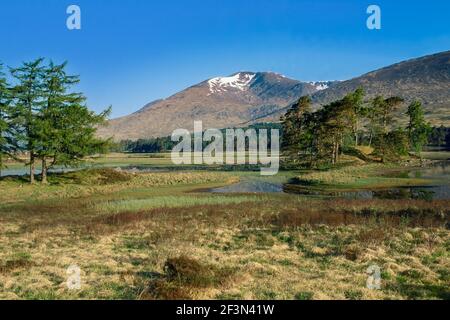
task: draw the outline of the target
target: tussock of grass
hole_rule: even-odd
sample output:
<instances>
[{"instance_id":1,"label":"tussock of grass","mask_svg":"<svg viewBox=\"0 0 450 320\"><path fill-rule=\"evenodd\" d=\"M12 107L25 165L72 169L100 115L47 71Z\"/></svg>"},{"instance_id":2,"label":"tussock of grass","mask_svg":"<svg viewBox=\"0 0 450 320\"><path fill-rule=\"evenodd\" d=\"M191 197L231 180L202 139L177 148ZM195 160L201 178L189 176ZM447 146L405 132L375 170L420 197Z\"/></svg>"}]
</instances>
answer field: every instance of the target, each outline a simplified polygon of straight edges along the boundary
<instances>
[{"instance_id":1,"label":"tussock of grass","mask_svg":"<svg viewBox=\"0 0 450 320\"><path fill-rule=\"evenodd\" d=\"M99 169L91 169L78 171L67 173L63 175L56 175L55 179L59 178L63 180L68 180L76 184L93 186L91 185L106 185L110 184L123 183L132 180L133 176L132 174L121 171L116 170L107 168L101 168Z\"/></svg>"},{"instance_id":2,"label":"tussock of grass","mask_svg":"<svg viewBox=\"0 0 450 320\"><path fill-rule=\"evenodd\" d=\"M152 280L148 286L141 295L140 298L149 300L158 299L170 299L174 300L187 299L192 299L195 291L210 287L221 286L233 276L235 272L233 268L220 267L204 264L194 259L184 256L181 256L173 258L169 258L166 262L164 266L165 275L161 278Z\"/></svg>"},{"instance_id":3,"label":"tussock of grass","mask_svg":"<svg viewBox=\"0 0 450 320\"><path fill-rule=\"evenodd\" d=\"M18 269L26 268L31 266L32 264L31 258L28 254L24 253L18 253L11 257L12 258L6 260L4 263L0 263L0 274L3 274L14 271Z\"/></svg>"},{"instance_id":4,"label":"tussock of grass","mask_svg":"<svg viewBox=\"0 0 450 320\"><path fill-rule=\"evenodd\" d=\"M233 270L226 268L220 268L215 266L202 264L196 260L185 256L182 256L168 259L165 264L164 269L168 280L173 281L177 281L181 284L197 287L206 287L214 285L220 285L231 276L234 272Z\"/></svg>"}]
</instances>

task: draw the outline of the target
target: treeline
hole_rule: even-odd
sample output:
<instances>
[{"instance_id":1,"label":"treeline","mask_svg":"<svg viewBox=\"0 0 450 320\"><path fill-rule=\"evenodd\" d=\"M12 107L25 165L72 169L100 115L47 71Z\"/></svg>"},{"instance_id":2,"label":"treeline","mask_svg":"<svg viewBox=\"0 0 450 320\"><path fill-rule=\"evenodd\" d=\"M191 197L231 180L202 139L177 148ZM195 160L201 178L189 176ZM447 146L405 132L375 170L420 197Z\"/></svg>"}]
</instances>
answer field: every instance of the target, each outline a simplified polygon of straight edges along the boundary
<instances>
[{"instance_id":1,"label":"treeline","mask_svg":"<svg viewBox=\"0 0 450 320\"><path fill-rule=\"evenodd\" d=\"M170 152L172 149L179 142L173 142L170 136L165 137L155 138L146 139L130 140L123 140L115 144L112 148L113 152L146 153L157 153ZM282 130L281 124L273 123L261 123L242 128L245 131L249 129L253 129L257 131L257 132L261 129L277 129ZM271 142L269 134L268 139L268 148L270 149ZM210 142L204 142L202 147L206 147ZM226 128L221 130L225 137ZM225 146L226 141L224 141L224 150Z\"/></svg>"},{"instance_id":2,"label":"treeline","mask_svg":"<svg viewBox=\"0 0 450 320\"><path fill-rule=\"evenodd\" d=\"M9 68L9 77L5 73L3 67L0 63L0 171L4 166L4 158L18 158L18 155L27 155L29 168L31 184L35 182L35 168L38 161L42 162L42 182L47 184L47 173L49 168L56 165L73 165L83 160L85 156L101 152L105 152L109 141L95 138L96 127L105 122L110 110L108 109L98 115L87 108L85 95L72 90L75 85L79 83L79 77L67 74L65 63L59 65L52 62L47 62L43 59L38 59L31 62L23 63L19 68Z\"/></svg>"},{"instance_id":3,"label":"treeline","mask_svg":"<svg viewBox=\"0 0 450 320\"><path fill-rule=\"evenodd\" d=\"M420 102L416 101L410 104L404 112L409 120L405 128L397 124L396 117L405 100L399 97L391 97L387 98L380 96L367 100L363 89L358 89L341 99L331 103L316 111L312 111L311 101L310 97L303 97L281 118L284 132L282 146L288 158L298 163L309 166L317 166L323 164L336 164L345 151L358 153L358 147L363 145L374 148L373 154L379 157L383 162L396 160L412 151L420 155L423 146L427 144L428 138L432 131L430 125L425 121L423 108Z\"/></svg>"},{"instance_id":4,"label":"treeline","mask_svg":"<svg viewBox=\"0 0 450 320\"><path fill-rule=\"evenodd\" d=\"M162 137L160 138L155 138L132 140L123 140L113 145L111 149L114 152L144 153L161 153L170 151L177 144L171 141L171 137Z\"/></svg>"},{"instance_id":5,"label":"treeline","mask_svg":"<svg viewBox=\"0 0 450 320\"><path fill-rule=\"evenodd\" d=\"M450 149L450 128L444 127L445 126L441 126L439 127L433 127L429 137L428 145L436 147L447 148L445 149Z\"/></svg>"}]
</instances>

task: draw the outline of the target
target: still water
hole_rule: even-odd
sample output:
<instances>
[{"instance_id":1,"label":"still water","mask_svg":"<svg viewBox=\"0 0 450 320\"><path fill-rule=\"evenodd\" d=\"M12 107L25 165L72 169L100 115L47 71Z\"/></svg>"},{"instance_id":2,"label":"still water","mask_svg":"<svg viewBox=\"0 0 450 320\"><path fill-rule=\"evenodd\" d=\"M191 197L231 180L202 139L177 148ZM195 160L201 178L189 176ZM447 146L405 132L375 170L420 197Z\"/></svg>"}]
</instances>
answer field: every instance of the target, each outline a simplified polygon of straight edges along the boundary
<instances>
[{"instance_id":1,"label":"still water","mask_svg":"<svg viewBox=\"0 0 450 320\"><path fill-rule=\"evenodd\" d=\"M424 199L428 200L433 199L450 199L450 161L445 161L436 164L430 167L408 170L399 174L403 177L427 179L438 181L434 185L417 187L392 188L379 190L363 190L348 192L341 192L325 193L318 191L311 191L300 185L290 185L286 184L287 181L269 179L257 176L245 177L239 183L219 188L209 190L208 192L217 193L294 193L309 196L318 196L341 197L355 199ZM2 170L1 176L26 175L29 170L25 167L19 167L21 168L7 169ZM126 166L121 169L137 172L153 172L170 171L170 168L143 168ZM55 168L50 172L67 172L82 169L60 168ZM40 170L35 170L38 175Z\"/></svg>"},{"instance_id":2,"label":"still water","mask_svg":"<svg viewBox=\"0 0 450 320\"><path fill-rule=\"evenodd\" d=\"M301 194L307 196L317 196L340 197L352 199L422 199L426 200L439 199L450 199L450 162L447 161L436 164L431 167L408 170L401 174L404 177L436 180L435 185L415 187L401 187L377 190L363 190L348 192L331 192L326 193L318 191L310 191L306 186L285 184L281 182L268 182L264 177L246 177L239 183L224 187L212 189L210 192L217 193L282 193L280 192Z\"/></svg>"}]
</instances>

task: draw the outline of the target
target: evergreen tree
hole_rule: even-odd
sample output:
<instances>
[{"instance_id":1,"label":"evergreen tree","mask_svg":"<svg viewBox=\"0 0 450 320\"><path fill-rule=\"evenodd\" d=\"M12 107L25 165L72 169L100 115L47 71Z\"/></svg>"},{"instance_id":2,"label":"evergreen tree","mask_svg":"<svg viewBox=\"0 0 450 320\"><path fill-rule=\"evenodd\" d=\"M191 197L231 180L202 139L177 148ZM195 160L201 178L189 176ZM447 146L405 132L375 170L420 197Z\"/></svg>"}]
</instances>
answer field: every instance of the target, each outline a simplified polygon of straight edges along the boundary
<instances>
[{"instance_id":1,"label":"evergreen tree","mask_svg":"<svg viewBox=\"0 0 450 320\"><path fill-rule=\"evenodd\" d=\"M44 69L43 64L43 59L41 58L30 62L26 62L20 67L11 70L11 74L19 83L11 90L14 98L13 112L12 116L14 117L17 126L16 137L24 147L29 154L30 180L31 184L35 182L35 164L36 160L38 143L38 127L39 127L37 115L40 111L42 106Z\"/></svg>"},{"instance_id":2,"label":"evergreen tree","mask_svg":"<svg viewBox=\"0 0 450 320\"><path fill-rule=\"evenodd\" d=\"M312 140L308 126L308 116L311 112L311 99L307 95L299 99L286 114L281 119L283 126L283 136L282 147L292 156L296 158L298 157L301 150L306 150L311 146Z\"/></svg>"},{"instance_id":3,"label":"evergreen tree","mask_svg":"<svg viewBox=\"0 0 450 320\"><path fill-rule=\"evenodd\" d=\"M446 144L446 148L450 149L450 130L449 130L446 135L445 142L446 140L445 146Z\"/></svg>"},{"instance_id":4,"label":"evergreen tree","mask_svg":"<svg viewBox=\"0 0 450 320\"><path fill-rule=\"evenodd\" d=\"M398 108L404 101L401 97L391 97L386 99L381 96L377 96L372 103L372 110L371 110L374 114L374 118L377 123L375 130L379 129L384 134L388 133L389 125L392 126L395 122L394 117L394 113Z\"/></svg>"},{"instance_id":5,"label":"evergreen tree","mask_svg":"<svg viewBox=\"0 0 450 320\"><path fill-rule=\"evenodd\" d=\"M355 115L355 101L359 100L360 91L356 91L347 95L342 99L323 107L319 122L320 129L317 136L320 141L320 143L325 145L325 149L332 164L336 164L339 160L345 135L353 131ZM325 155L319 154L322 159Z\"/></svg>"},{"instance_id":6,"label":"evergreen tree","mask_svg":"<svg viewBox=\"0 0 450 320\"><path fill-rule=\"evenodd\" d=\"M363 88L358 88L354 93L349 96L350 102L352 104L353 110L352 117L353 115L352 122L352 128L355 142L355 146L359 146L359 138L361 127L360 129L361 123L361 118L367 114L367 109L364 105L364 96L365 94Z\"/></svg>"},{"instance_id":7,"label":"evergreen tree","mask_svg":"<svg viewBox=\"0 0 450 320\"><path fill-rule=\"evenodd\" d=\"M67 75L66 70L66 63L60 65L56 65L51 62L45 70L43 96L43 103L40 111L37 115L38 119L37 134L38 137L37 142L36 155L42 160L42 182L47 184L47 172L49 168L55 165L75 165L82 161L85 156L100 152L104 152L108 142L95 137L96 127L104 122L111 109L109 109L98 115L90 111L85 105L86 98L80 93L70 92L70 89L79 82L79 77Z\"/></svg>"},{"instance_id":8,"label":"evergreen tree","mask_svg":"<svg viewBox=\"0 0 450 320\"><path fill-rule=\"evenodd\" d=\"M434 127L430 136L429 142L436 146L443 147L445 147L447 134L450 133L449 129L442 125L439 127Z\"/></svg>"},{"instance_id":9,"label":"evergreen tree","mask_svg":"<svg viewBox=\"0 0 450 320\"><path fill-rule=\"evenodd\" d=\"M425 120L423 107L421 103L417 101L413 101L409 106L407 112L408 117L409 115L409 123L407 129L410 143L416 153L420 156L423 146L428 142L428 138L431 132L431 127Z\"/></svg>"},{"instance_id":10,"label":"evergreen tree","mask_svg":"<svg viewBox=\"0 0 450 320\"><path fill-rule=\"evenodd\" d=\"M399 128L393 130L386 133L381 133L375 137L374 142L375 149L375 153L381 157L381 162L395 161L399 160L403 156L407 156L408 154L409 146L408 135L403 129Z\"/></svg>"},{"instance_id":11,"label":"evergreen tree","mask_svg":"<svg viewBox=\"0 0 450 320\"><path fill-rule=\"evenodd\" d=\"M2 64L0 64L0 177L3 167L4 169L4 158L11 155L12 151L12 137L10 129L10 115L9 117L11 111L9 103L10 101L10 97L8 85L4 74L2 71Z\"/></svg>"},{"instance_id":12,"label":"evergreen tree","mask_svg":"<svg viewBox=\"0 0 450 320\"><path fill-rule=\"evenodd\" d=\"M336 164L339 160L345 138L350 134L358 135L359 131L359 124L362 114L364 92L361 88L347 95L342 99L334 102L313 113L311 111L311 101L309 97L302 97L289 111L282 119L283 127L283 149L289 153L294 158L299 159L304 158L307 154L311 166L315 165L321 162ZM356 142L359 140L355 136Z\"/></svg>"}]
</instances>

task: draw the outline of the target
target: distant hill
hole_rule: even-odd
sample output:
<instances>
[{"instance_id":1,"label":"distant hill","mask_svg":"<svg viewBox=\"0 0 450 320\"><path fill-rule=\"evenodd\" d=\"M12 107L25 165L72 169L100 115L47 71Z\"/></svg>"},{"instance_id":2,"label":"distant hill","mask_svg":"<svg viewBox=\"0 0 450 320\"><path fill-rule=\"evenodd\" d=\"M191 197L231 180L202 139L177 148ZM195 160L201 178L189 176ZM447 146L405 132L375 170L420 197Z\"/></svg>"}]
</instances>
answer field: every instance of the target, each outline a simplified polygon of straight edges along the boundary
<instances>
[{"instance_id":1,"label":"distant hill","mask_svg":"<svg viewBox=\"0 0 450 320\"><path fill-rule=\"evenodd\" d=\"M333 82L333 85L312 95L312 99L315 109L319 108L324 105L341 98L348 93L353 91L360 87L364 88L368 98L372 98L378 95L391 96L399 96L405 99L405 103L402 108L398 111L398 118L401 122L406 120L404 113L409 103L414 100L418 100L423 103L426 111L426 118L434 125L438 126L442 125L450 127L450 51L444 52L398 63L366 74L350 80L339 82ZM279 121L279 118L291 107L286 105L286 108L276 111L260 119L261 122L274 121Z\"/></svg>"},{"instance_id":2,"label":"distant hill","mask_svg":"<svg viewBox=\"0 0 450 320\"><path fill-rule=\"evenodd\" d=\"M99 135L106 137L112 137L116 140L146 138L170 135L175 128L183 128L192 130L194 120L202 120L206 128L221 128L237 126L243 126L260 122L279 121L280 116L301 96L310 95L316 108L340 98L362 86L370 98L378 95L403 97L408 103L415 99L422 101L425 107L427 119L435 125L442 125L450 126L450 51L440 53L402 62L377 70L347 81L337 82L303 82L287 78L279 74L268 72L240 72L227 77L213 78L193 86L167 99L152 102L137 112L122 118L111 120L108 127L100 128ZM399 118L404 118L402 109L399 113Z\"/></svg>"},{"instance_id":3,"label":"distant hill","mask_svg":"<svg viewBox=\"0 0 450 320\"><path fill-rule=\"evenodd\" d=\"M405 99L408 103L416 99L420 100L424 105L426 110L428 119L437 124L445 123L450 126L450 51L444 52L406 61L383 68L366 74L360 77L339 83L328 89L316 93L312 96L313 102L316 106L323 105L340 98L350 91L354 91L359 87L363 87L369 97L373 97L377 95L392 96L399 96Z\"/></svg>"},{"instance_id":4,"label":"distant hill","mask_svg":"<svg viewBox=\"0 0 450 320\"><path fill-rule=\"evenodd\" d=\"M221 128L233 126L239 126L255 122L269 114L278 112L304 95L310 95L333 85L333 82L302 82L285 77L279 74L268 72L239 72L227 77L218 77L207 80L184 90L166 99L154 101L131 115L109 121L109 125L99 129L99 134L104 137L112 137L116 140L146 138L170 135L177 128L193 129L193 121L202 120L205 127L214 128Z\"/></svg>"}]
</instances>

